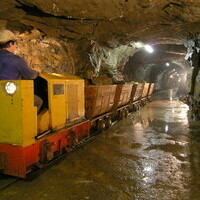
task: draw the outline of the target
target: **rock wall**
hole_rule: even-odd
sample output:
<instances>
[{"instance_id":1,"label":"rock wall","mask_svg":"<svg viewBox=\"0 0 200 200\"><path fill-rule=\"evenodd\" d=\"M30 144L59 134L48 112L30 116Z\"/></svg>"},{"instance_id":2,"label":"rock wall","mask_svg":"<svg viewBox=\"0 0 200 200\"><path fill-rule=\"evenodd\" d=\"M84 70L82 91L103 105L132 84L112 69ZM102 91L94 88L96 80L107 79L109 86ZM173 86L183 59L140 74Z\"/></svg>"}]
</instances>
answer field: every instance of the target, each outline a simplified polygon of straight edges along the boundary
<instances>
[{"instance_id":1,"label":"rock wall","mask_svg":"<svg viewBox=\"0 0 200 200\"><path fill-rule=\"evenodd\" d=\"M53 73L74 74L86 79L88 84L107 84L127 82L134 80L139 82L144 81L150 82L151 72L154 67L154 64L139 64L136 70L133 66L129 66L132 71L125 72L124 68L130 57L143 48L144 44L136 42L132 42L125 45L121 45L116 41L109 42L109 45L100 45L97 41L82 40L75 42L68 42L61 39L52 38L35 29L17 35L17 42L18 48L16 53L21 56L26 60L30 67L38 71ZM132 74L132 78L127 78L127 73Z\"/></svg>"},{"instance_id":2,"label":"rock wall","mask_svg":"<svg viewBox=\"0 0 200 200\"><path fill-rule=\"evenodd\" d=\"M185 47L187 47L187 53L185 57L186 60L189 61L192 68L188 72L188 81L187 81L190 94L196 99L199 99L199 87L200 81L199 83L200 57L200 35L199 33L195 33L195 34L190 33L185 41Z\"/></svg>"},{"instance_id":3,"label":"rock wall","mask_svg":"<svg viewBox=\"0 0 200 200\"><path fill-rule=\"evenodd\" d=\"M188 94L189 93L191 89L192 73L193 71L192 67L189 71L188 69L186 81L187 83L186 87L187 89Z\"/></svg>"},{"instance_id":4,"label":"rock wall","mask_svg":"<svg viewBox=\"0 0 200 200\"><path fill-rule=\"evenodd\" d=\"M103 76L107 75L107 76L112 78L114 82L123 81L124 81L124 77L123 70L130 56L131 56L140 49L136 46L137 42L133 42L126 44L128 45L118 45L118 43L117 42L113 42L110 47L100 45L96 42L93 41L92 45L91 52L89 55L90 61L92 65L93 69L93 77L99 76Z\"/></svg>"},{"instance_id":5,"label":"rock wall","mask_svg":"<svg viewBox=\"0 0 200 200\"><path fill-rule=\"evenodd\" d=\"M39 71L59 73L70 74L75 74L77 70L76 66L75 65L76 59L75 53L76 55L76 45L69 43L64 42L60 40L47 37L41 33L37 30L33 30L30 32L26 32L17 36L17 49L16 54L17 54L23 57L27 62L30 67L34 69Z\"/></svg>"},{"instance_id":6,"label":"rock wall","mask_svg":"<svg viewBox=\"0 0 200 200\"><path fill-rule=\"evenodd\" d=\"M94 80L92 84L101 84L116 83L120 81L124 81L124 76L122 72L127 61L129 57L133 55L138 49L134 42L130 43L126 45L118 45L117 42L112 44L112 46L104 46L99 44L95 41L82 40L77 42L67 42L63 40L49 37L37 30L34 29L17 35L17 49L16 54L20 55L25 59L30 67L38 71L41 71L51 73L75 74L87 80Z\"/></svg>"}]
</instances>

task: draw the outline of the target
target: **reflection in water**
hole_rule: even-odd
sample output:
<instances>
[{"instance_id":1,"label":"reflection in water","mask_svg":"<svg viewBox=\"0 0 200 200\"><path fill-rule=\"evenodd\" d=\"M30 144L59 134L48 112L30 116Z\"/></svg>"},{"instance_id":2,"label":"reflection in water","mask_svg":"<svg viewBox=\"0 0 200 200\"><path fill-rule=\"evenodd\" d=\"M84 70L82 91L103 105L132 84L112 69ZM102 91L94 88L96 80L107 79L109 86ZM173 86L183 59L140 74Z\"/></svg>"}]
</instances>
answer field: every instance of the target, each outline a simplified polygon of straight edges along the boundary
<instances>
[{"instance_id":1,"label":"reflection in water","mask_svg":"<svg viewBox=\"0 0 200 200\"><path fill-rule=\"evenodd\" d=\"M168 132L169 128L169 125L166 125L165 128L165 132Z\"/></svg>"},{"instance_id":2,"label":"reflection in water","mask_svg":"<svg viewBox=\"0 0 200 200\"><path fill-rule=\"evenodd\" d=\"M33 200L37 199L48 200L62 199L73 200L82 200L86 199L97 200L200 200L200 139L199 128L188 129L187 113L188 107L180 102L173 99L173 101L169 101L170 94L165 94L169 100L155 101L138 112L132 114L126 119L117 123L108 130L97 136L88 144L55 166L49 169L37 179L29 183L22 181L13 186L2 193L0 199L18 200L25 199Z\"/></svg>"}]
</instances>

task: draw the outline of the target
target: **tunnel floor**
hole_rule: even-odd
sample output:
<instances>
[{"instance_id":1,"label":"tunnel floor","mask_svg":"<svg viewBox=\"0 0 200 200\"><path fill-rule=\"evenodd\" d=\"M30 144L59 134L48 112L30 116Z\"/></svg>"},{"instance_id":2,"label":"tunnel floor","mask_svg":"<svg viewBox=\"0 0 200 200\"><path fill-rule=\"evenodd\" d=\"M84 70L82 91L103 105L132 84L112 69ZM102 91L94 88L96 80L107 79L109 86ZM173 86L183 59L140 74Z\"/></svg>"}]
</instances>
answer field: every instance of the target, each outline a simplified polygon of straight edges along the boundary
<instances>
[{"instance_id":1,"label":"tunnel floor","mask_svg":"<svg viewBox=\"0 0 200 200\"><path fill-rule=\"evenodd\" d=\"M98 135L83 147L64 159L56 165L48 169L37 178L30 182L21 180L0 192L0 200L54 200L58 199L69 200L82 200L86 199L95 200L200 200L200 128L196 126L189 127L187 116L188 106L178 101L173 91L166 91L154 96L154 101L144 108L137 112L130 114L128 118L115 124L108 130Z\"/></svg>"}]
</instances>

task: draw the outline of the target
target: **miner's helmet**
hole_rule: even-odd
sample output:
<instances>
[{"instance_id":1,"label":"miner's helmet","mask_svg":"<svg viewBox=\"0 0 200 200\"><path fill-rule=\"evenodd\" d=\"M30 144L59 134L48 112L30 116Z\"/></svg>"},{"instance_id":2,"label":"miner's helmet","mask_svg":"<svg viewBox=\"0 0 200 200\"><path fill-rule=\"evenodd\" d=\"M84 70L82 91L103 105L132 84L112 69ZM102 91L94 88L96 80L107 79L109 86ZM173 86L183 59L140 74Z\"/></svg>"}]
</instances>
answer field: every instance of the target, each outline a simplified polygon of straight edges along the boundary
<instances>
[{"instance_id":1,"label":"miner's helmet","mask_svg":"<svg viewBox=\"0 0 200 200\"><path fill-rule=\"evenodd\" d=\"M4 30L0 31L0 43L5 43L9 41L15 41L16 39L15 34L14 36L14 32L13 34L10 30Z\"/></svg>"}]
</instances>

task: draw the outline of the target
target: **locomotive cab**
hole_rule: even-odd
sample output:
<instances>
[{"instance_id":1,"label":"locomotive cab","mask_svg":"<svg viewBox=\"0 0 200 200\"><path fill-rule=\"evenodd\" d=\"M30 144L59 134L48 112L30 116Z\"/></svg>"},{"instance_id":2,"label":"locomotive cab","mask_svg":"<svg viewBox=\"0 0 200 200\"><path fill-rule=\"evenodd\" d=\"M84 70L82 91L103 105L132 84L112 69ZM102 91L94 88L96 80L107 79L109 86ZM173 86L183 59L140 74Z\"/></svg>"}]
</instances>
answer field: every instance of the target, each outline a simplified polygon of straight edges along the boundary
<instances>
[{"instance_id":1,"label":"locomotive cab","mask_svg":"<svg viewBox=\"0 0 200 200\"><path fill-rule=\"evenodd\" d=\"M71 75L49 74L41 74L34 82L31 80L18 80L0 81L0 108L1 112L0 119L0 143L11 144L22 146L30 145L34 143L37 136L47 131L52 131L83 121L85 116L84 101L84 80L78 77ZM42 111L37 115L37 108L34 104L34 93L43 99Z\"/></svg>"},{"instance_id":2,"label":"locomotive cab","mask_svg":"<svg viewBox=\"0 0 200 200\"><path fill-rule=\"evenodd\" d=\"M84 105L84 80L76 76L70 75L63 75L53 73L55 74L41 74L36 80L35 93L43 99L43 104L41 113L38 116L38 134L49 130L55 130L71 124L78 121L79 122L84 119L85 114Z\"/></svg>"}]
</instances>

